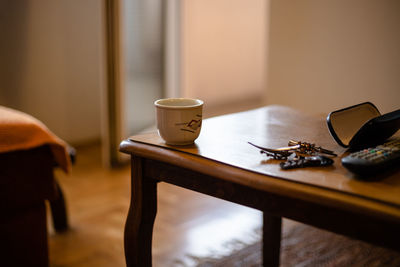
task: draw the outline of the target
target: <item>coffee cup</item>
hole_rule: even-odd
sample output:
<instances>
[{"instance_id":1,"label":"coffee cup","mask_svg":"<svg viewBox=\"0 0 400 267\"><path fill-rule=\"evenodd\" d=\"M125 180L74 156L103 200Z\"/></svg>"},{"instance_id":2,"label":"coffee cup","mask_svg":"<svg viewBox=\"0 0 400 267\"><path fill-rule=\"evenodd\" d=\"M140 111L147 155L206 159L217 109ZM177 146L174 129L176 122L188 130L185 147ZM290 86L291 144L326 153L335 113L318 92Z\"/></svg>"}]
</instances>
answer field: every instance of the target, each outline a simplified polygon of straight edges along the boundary
<instances>
[{"instance_id":1,"label":"coffee cup","mask_svg":"<svg viewBox=\"0 0 400 267\"><path fill-rule=\"evenodd\" d=\"M184 98L168 98L164 99L155 100L154 104L156 108L156 114L158 133L165 142L170 145L184 145L193 144L195 139L199 136L202 123L202 115L203 101L198 99Z\"/></svg>"}]
</instances>

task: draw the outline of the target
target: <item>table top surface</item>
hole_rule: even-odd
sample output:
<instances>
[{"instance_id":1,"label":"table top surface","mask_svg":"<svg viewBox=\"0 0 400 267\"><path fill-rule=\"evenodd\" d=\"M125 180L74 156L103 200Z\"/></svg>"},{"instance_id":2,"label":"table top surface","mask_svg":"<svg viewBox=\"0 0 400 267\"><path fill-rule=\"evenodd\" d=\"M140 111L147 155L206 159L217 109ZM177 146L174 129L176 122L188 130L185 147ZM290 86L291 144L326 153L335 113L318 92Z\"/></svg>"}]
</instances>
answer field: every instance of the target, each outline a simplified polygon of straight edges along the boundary
<instances>
[{"instance_id":1,"label":"table top surface","mask_svg":"<svg viewBox=\"0 0 400 267\"><path fill-rule=\"evenodd\" d=\"M160 138L156 132L133 136L121 143L120 151L127 153L135 154L163 161L194 170L226 180L274 193L301 198L306 200L319 201L332 205L352 209L360 209L370 212L378 213L400 221L400 171L395 171L389 174L385 174L372 181L359 180L342 166L340 162L341 158L348 154L345 149L339 146L330 135L326 123L325 117L308 115L287 107L279 106L268 106L263 108L211 118L203 121L200 135L193 145L183 146L169 146ZM312 143L334 151L339 156L334 158L334 165L327 167L315 167L287 170L282 170L279 165L281 161L267 158L264 154L260 154L258 149L248 144L250 142L264 147L273 148L286 146L290 139Z\"/></svg>"}]
</instances>

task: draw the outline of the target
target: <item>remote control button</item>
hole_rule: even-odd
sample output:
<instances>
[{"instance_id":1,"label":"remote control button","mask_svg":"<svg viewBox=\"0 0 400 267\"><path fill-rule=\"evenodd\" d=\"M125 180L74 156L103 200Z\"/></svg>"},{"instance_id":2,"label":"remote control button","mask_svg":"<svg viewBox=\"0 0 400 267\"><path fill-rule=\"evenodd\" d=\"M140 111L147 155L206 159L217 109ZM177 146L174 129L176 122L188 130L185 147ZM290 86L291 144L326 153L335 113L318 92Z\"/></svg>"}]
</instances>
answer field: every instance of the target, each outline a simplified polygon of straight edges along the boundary
<instances>
[{"instance_id":1,"label":"remote control button","mask_svg":"<svg viewBox=\"0 0 400 267\"><path fill-rule=\"evenodd\" d=\"M366 149L358 151L352 153L346 157L342 158L342 163L344 167L357 174L368 176L368 175L375 174L378 172L387 170L391 167L400 166L400 137L380 145Z\"/></svg>"}]
</instances>

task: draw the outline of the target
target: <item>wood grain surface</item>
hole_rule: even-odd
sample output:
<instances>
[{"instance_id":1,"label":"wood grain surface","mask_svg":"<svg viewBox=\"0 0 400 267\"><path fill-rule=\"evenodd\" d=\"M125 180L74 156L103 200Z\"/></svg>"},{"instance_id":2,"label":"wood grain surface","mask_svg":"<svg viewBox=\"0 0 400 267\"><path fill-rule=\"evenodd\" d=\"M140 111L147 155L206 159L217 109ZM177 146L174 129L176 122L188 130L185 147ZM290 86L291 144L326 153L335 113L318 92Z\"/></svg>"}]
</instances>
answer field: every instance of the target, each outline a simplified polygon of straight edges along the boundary
<instances>
[{"instance_id":1,"label":"wood grain surface","mask_svg":"<svg viewBox=\"0 0 400 267\"><path fill-rule=\"evenodd\" d=\"M344 168L340 163L340 158L348 154L343 147L338 146L329 134L324 117L311 116L286 107L278 106L270 106L262 108L213 118L204 120L200 136L192 146L167 146L157 133L151 133L131 137L120 145L121 151L184 166L184 167L258 189L289 196L293 194L305 200L320 201L329 205L338 206L345 209L363 211L381 216L388 216L391 220L400 221L400 172L398 171L383 175L374 181L366 181L360 180ZM279 168L279 161L269 159L247 143L249 141L261 146L275 148L287 145L289 139L299 140L314 143L325 148L333 150L340 156L334 158L334 165L329 167L305 168L286 171ZM229 168L220 164L234 166Z\"/></svg>"}]
</instances>

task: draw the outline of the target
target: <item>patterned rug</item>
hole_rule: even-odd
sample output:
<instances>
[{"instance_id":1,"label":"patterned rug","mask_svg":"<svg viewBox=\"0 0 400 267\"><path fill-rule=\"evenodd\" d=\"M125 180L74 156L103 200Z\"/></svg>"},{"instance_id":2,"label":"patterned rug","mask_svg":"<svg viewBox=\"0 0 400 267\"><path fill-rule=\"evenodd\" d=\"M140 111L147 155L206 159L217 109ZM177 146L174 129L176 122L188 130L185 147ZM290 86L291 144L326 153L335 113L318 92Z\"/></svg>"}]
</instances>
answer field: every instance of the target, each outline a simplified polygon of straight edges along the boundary
<instances>
[{"instance_id":1,"label":"patterned rug","mask_svg":"<svg viewBox=\"0 0 400 267\"><path fill-rule=\"evenodd\" d=\"M400 252L380 247L374 246L364 242L352 239L325 231L299 223L295 223L289 230L283 231L282 237L280 266L297 266L301 267L306 266L342 266L391 267L400 266ZM241 249L236 251L230 255L220 258L195 258L198 267L247 267L262 266L261 253L261 241L248 245Z\"/></svg>"}]
</instances>

